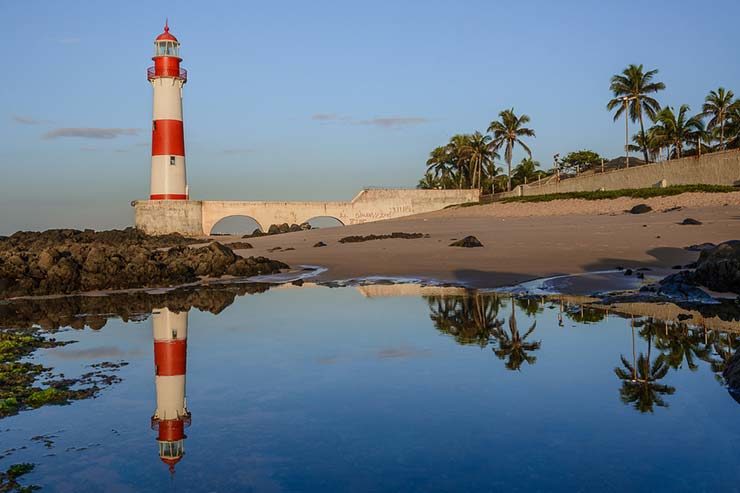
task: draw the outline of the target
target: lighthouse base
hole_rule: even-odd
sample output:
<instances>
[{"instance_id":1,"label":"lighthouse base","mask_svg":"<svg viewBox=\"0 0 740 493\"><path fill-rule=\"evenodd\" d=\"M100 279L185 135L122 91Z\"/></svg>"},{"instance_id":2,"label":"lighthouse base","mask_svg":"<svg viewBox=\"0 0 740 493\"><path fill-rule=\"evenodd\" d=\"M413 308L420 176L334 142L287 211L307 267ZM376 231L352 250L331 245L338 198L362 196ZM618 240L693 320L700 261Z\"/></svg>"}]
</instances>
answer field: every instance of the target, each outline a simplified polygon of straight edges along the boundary
<instances>
[{"instance_id":1,"label":"lighthouse base","mask_svg":"<svg viewBox=\"0 0 740 493\"><path fill-rule=\"evenodd\" d=\"M203 236L202 215L202 202L187 200L143 200L131 202L135 210L135 226L139 229L148 234L154 235L174 233L178 233L188 236Z\"/></svg>"}]
</instances>

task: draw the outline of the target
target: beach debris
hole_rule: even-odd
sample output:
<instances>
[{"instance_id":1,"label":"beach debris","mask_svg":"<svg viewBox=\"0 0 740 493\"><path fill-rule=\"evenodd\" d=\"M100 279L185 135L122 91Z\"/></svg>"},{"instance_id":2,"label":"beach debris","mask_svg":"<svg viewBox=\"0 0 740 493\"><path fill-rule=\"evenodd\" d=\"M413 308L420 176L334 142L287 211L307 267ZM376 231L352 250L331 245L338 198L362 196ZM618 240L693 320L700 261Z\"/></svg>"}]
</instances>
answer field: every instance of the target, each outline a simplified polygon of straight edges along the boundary
<instances>
[{"instance_id":1,"label":"beach debris","mask_svg":"<svg viewBox=\"0 0 740 493\"><path fill-rule=\"evenodd\" d=\"M410 239L429 238L431 235L420 233L414 233L394 232L390 234L384 234L378 235L372 234L364 236L359 236L357 235L344 237L337 241L341 243L355 243L369 241L389 239Z\"/></svg>"},{"instance_id":2,"label":"beach debris","mask_svg":"<svg viewBox=\"0 0 740 493\"><path fill-rule=\"evenodd\" d=\"M448 246L457 247L472 248L479 247L483 247L483 244L474 236L466 236L460 240L453 242Z\"/></svg>"},{"instance_id":3,"label":"beach debris","mask_svg":"<svg viewBox=\"0 0 740 493\"><path fill-rule=\"evenodd\" d=\"M328 245L322 241L319 241L312 246L315 248L321 247L325 247Z\"/></svg>"},{"instance_id":4,"label":"beach debris","mask_svg":"<svg viewBox=\"0 0 740 493\"><path fill-rule=\"evenodd\" d=\"M633 206L629 211L630 214L643 214L652 211L652 208L646 204L640 204Z\"/></svg>"},{"instance_id":5,"label":"beach debris","mask_svg":"<svg viewBox=\"0 0 740 493\"><path fill-rule=\"evenodd\" d=\"M700 225L704 224L700 221L692 218L686 218L681 222L678 224L683 225Z\"/></svg>"}]
</instances>

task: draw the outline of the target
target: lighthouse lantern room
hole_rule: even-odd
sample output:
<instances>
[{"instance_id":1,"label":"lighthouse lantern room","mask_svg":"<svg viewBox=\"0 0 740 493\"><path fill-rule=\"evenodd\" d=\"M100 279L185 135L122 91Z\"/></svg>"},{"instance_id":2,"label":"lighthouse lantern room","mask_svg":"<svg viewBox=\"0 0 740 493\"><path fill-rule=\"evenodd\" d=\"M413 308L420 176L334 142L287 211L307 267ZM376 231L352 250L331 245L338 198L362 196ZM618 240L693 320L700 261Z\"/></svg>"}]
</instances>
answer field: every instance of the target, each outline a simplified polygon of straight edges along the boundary
<instances>
[{"instance_id":1,"label":"lighthouse lantern room","mask_svg":"<svg viewBox=\"0 0 740 493\"><path fill-rule=\"evenodd\" d=\"M189 197L186 174L182 104L182 89L187 80L187 71L181 68L179 53L180 44L176 37L169 32L169 25L165 23L164 32L155 38L154 65L147 70L147 77L153 89L152 154L150 200L187 200Z\"/></svg>"}]
</instances>

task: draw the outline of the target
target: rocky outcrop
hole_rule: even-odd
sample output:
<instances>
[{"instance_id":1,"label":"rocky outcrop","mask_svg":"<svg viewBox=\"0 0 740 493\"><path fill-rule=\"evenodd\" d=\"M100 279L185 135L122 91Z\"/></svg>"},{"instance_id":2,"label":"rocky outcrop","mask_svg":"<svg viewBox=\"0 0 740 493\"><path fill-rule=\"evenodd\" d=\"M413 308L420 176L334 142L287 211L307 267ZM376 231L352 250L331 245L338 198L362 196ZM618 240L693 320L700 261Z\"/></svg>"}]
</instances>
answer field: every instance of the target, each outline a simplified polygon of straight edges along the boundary
<instances>
[{"instance_id":1,"label":"rocky outcrop","mask_svg":"<svg viewBox=\"0 0 740 493\"><path fill-rule=\"evenodd\" d=\"M692 274L693 281L714 291L740 293L740 240L734 240L719 244L713 248L702 250L695 269Z\"/></svg>"},{"instance_id":2,"label":"rocky outcrop","mask_svg":"<svg viewBox=\"0 0 740 493\"><path fill-rule=\"evenodd\" d=\"M281 224L274 224L269 226L267 232L263 232L259 229L255 229L252 234L245 235L241 238L252 238L286 233L303 231L312 229L311 225L307 223L295 224L290 224L285 223Z\"/></svg>"},{"instance_id":3,"label":"rocky outcrop","mask_svg":"<svg viewBox=\"0 0 740 493\"><path fill-rule=\"evenodd\" d=\"M29 295L66 294L86 291L171 286L194 282L204 277L243 276L274 273L287 266L282 263L259 257L244 258L235 254L231 249L217 242L197 249L186 245L194 241L178 235L149 236L131 228L126 230L100 232L67 230L54 230L41 233L17 233L0 242L0 298Z\"/></svg>"}]
</instances>

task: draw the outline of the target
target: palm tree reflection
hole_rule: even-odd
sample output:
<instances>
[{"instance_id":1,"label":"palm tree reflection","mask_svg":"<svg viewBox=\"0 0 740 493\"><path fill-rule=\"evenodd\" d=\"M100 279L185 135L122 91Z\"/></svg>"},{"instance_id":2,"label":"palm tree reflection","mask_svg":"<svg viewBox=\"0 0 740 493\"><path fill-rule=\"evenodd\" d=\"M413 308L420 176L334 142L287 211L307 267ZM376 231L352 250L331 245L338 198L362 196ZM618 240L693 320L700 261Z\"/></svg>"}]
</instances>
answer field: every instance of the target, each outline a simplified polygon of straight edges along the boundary
<instances>
[{"instance_id":1,"label":"palm tree reflection","mask_svg":"<svg viewBox=\"0 0 740 493\"><path fill-rule=\"evenodd\" d=\"M430 317L436 329L443 333L453 336L458 343L463 345L474 344L485 348L489 343L492 334L503 322L496 319L501 305L500 298L494 295L483 295L476 292L470 295L445 297L437 296L431 296L426 298L431 311Z\"/></svg>"},{"instance_id":2,"label":"palm tree reflection","mask_svg":"<svg viewBox=\"0 0 740 493\"><path fill-rule=\"evenodd\" d=\"M500 359L505 361L506 369L519 370L524 363L534 364L537 358L530 353L540 349L542 342L527 340L535 330L536 320L523 335L518 328L515 311L517 304L526 312L533 315L543 310L537 300L510 299L511 314L506 329L504 320L497 318L502 302L498 296L473 293L467 296L441 297L427 297L431 312L430 316L436 329L446 334L452 335L459 344L474 344L483 348L492 345L494 354Z\"/></svg>"},{"instance_id":3,"label":"palm tree reflection","mask_svg":"<svg viewBox=\"0 0 740 493\"><path fill-rule=\"evenodd\" d=\"M536 325L536 319L532 324L528 330L522 335L518 329L515 313L514 303L512 301L511 306L511 314L509 318L508 331L504 329L502 324L494 331L493 335L496 339L498 343L498 347L493 347L493 352L499 359L504 360L506 368L512 370L519 370L522 364L526 362L531 365L536 362L536 357L530 353L540 349L541 345L541 341L527 341L527 338L534 332Z\"/></svg>"},{"instance_id":4,"label":"palm tree reflection","mask_svg":"<svg viewBox=\"0 0 740 493\"><path fill-rule=\"evenodd\" d=\"M652 340L655 334L655 325L632 320L632 362L628 361L624 355L620 355L622 367L615 367L614 372L622 382L620 390L620 397L623 403L632 404L635 409L643 413L654 411L654 406L663 407L668 407L668 403L664 400L662 396L675 394L675 388L658 382L666 376L670 368L665 356L661 353L653 362L651 358ZM643 325L640 336L648 340L647 356L642 352L636 357L635 348L635 325Z\"/></svg>"}]
</instances>

